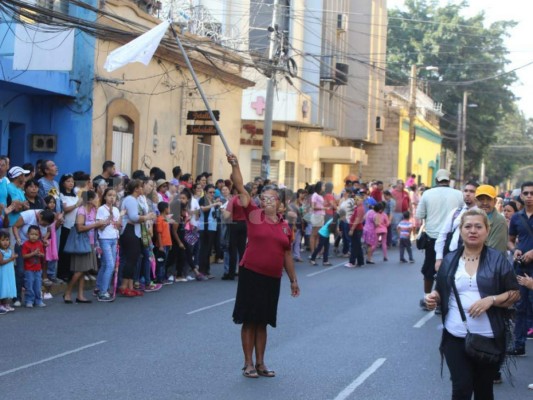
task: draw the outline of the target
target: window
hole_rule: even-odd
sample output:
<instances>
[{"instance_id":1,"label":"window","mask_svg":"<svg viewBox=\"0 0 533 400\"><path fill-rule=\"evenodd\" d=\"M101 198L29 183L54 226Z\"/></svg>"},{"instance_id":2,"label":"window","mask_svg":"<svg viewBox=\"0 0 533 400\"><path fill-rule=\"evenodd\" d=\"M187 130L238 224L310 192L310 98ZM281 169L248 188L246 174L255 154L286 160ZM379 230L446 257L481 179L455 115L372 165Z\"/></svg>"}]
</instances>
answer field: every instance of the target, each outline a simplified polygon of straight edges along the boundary
<instances>
[{"instance_id":1,"label":"window","mask_svg":"<svg viewBox=\"0 0 533 400\"><path fill-rule=\"evenodd\" d=\"M295 188L295 163L286 161L285 164L285 176L284 183L287 188L294 190Z\"/></svg>"},{"instance_id":2,"label":"window","mask_svg":"<svg viewBox=\"0 0 533 400\"><path fill-rule=\"evenodd\" d=\"M127 117L122 116L118 116L113 119L112 155L112 159L116 164L118 170L130 176L132 171L133 149L133 143L134 133L132 123Z\"/></svg>"},{"instance_id":3,"label":"window","mask_svg":"<svg viewBox=\"0 0 533 400\"><path fill-rule=\"evenodd\" d=\"M196 172L197 175L203 172L207 172L211 171L210 163L211 149L211 144L199 143L197 145Z\"/></svg>"}]
</instances>

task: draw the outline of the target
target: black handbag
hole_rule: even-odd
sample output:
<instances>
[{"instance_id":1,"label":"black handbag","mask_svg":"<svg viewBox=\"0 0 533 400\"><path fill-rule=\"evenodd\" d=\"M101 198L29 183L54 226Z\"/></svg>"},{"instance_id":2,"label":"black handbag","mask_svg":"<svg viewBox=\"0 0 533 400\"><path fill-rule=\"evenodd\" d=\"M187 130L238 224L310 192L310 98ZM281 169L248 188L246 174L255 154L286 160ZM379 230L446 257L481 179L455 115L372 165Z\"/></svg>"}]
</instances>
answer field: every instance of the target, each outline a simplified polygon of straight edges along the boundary
<instances>
[{"instance_id":1,"label":"black handbag","mask_svg":"<svg viewBox=\"0 0 533 400\"><path fill-rule=\"evenodd\" d=\"M466 316L459 297L454 279L452 277L452 286L454 293L461 316L461 318L467 330L467 334L465 338L465 351L470 358L480 363L488 365L494 365L500 363L504 355L503 351L499 349L494 338L490 338L479 334L471 333L468 328Z\"/></svg>"},{"instance_id":2,"label":"black handbag","mask_svg":"<svg viewBox=\"0 0 533 400\"><path fill-rule=\"evenodd\" d=\"M417 249L421 250L425 250L427 246L429 239L429 237L425 231L422 231L416 239L416 245Z\"/></svg>"}]
</instances>

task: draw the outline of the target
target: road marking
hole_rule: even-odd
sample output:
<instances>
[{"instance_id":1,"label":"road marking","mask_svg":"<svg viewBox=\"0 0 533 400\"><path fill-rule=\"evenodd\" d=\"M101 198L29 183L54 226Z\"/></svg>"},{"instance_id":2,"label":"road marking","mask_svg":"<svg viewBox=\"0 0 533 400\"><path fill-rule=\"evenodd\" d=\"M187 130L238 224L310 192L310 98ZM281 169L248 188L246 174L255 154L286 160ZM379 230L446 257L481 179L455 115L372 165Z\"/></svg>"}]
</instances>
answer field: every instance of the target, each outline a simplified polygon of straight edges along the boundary
<instances>
[{"instance_id":1,"label":"road marking","mask_svg":"<svg viewBox=\"0 0 533 400\"><path fill-rule=\"evenodd\" d=\"M190 315L206 310L228 303L236 301L235 300L235 298L234 298L224 301L208 306L204 307L188 312L186 315Z\"/></svg>"},{"instance_id":2,"label":"road marking","mask_svg":"<svg viewBox=\"0 0 533 400\"><path fill-rule=\"evenodd\" d=\"M415 328L420 328L435 315L435 311L430 311L413 326Z\"/></svg>"},{"instance_id":3,"label":"road marking","mask_svg":"<svg viewBox=\"0 0 533 400\"><path fill-rule=\"evenodd\" d=\"M336 396L334 400L344 400L354 392L356 388L360 386L368 378L382 366L386 360L386 358L380 358L375 361L371 366L360 375L349 385L342 391Z\"/></svg>"},{"instance_id":4,"label":"road marking","mask_svg":"<svg viewBox=\"0 0 533 400\"><path fill-rule=\"evenodd\" d=\"M87 349L108 342L104 340L86 345L73 350L62 353L42 360L21 366L4 372L0 373L0 377L19 371L25 369L38 365L60 358L64 357L68 355L76 353Z\"/></svg>"},{"instance_id":5,"label":"road marking","mask_svg":"<svg viewBox=\"0 0 533 400\"><path fill-rule=\"evenodd\" d=\"M328 267L324 267L324 269L305 275L308 277L312 277L319 274L324 273L331 270L335 269L345 264L348 261Z\"/></svg>"}]
</instances>

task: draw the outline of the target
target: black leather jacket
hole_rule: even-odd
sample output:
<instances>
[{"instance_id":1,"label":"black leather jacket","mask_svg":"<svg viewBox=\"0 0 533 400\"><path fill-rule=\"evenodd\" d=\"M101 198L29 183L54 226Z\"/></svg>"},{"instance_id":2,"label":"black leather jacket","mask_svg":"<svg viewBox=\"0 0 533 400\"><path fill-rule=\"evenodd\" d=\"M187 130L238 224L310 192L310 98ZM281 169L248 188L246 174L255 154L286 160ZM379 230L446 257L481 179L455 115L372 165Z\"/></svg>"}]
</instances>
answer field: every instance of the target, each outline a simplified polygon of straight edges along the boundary
<instances>
[{"instance_id":1,"label":"black leather jacket","mask_svg":"<svg viewBox=\"0 0 533 400\"><path fill-rule=\"evenodd\" d=\"M518 290L519 286L512 266L507 259L500 251L484 246L480 256L479 266L477 272L476 278L481 298L498 295L510 290ZM441 302L442 320L444 324L449 308L449 301L450 295L453 295L452 283L457 269L459 260L463 253L464 247L460 247L459 249L446 255L438 272L436 280L436 289L439 293ZM505 309L500 307L491 307L486 311L498 346L504 351L505 349Z\"/></svg>"}]
</instances>

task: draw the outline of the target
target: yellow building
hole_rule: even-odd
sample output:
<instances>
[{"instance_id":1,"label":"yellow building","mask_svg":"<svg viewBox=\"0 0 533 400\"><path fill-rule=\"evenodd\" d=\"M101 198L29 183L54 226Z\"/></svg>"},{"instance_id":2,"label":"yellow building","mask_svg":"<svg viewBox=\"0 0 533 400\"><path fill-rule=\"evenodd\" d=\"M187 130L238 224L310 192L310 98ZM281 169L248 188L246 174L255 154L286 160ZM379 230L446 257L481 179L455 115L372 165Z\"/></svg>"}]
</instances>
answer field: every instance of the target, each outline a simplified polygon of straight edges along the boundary
<instances>
[{"instance_id":1,"label":"yellow building","mask_svg":"<svg viewBox=\"0 0 533 400\"><path fill-rule=\"evenodd\" d=\"M398 179L406 179L409 174L415 174L417 183L432 187L435 182L435 173L441 166L442 137L440 133L439 118L443 115L441 111L441 105L434 102L431 98L421 91L417 90L417 114L415 120L415 138L413 146L412 168L407 167L409 140L409 87L386 87L386 125L383 131L383 144L376 146L367 146L368 165L363 168L365 180L381 180L387 184L393 183Z\"/></svg>"}]
</instances>

